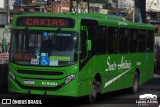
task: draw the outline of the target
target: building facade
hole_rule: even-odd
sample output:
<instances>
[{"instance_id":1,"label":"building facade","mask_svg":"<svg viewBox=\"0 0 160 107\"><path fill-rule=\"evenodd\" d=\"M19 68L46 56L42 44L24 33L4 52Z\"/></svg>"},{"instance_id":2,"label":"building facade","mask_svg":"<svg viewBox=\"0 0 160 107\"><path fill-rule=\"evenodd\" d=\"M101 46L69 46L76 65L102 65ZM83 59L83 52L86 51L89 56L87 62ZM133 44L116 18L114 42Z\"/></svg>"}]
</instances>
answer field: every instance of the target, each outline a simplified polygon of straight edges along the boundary
<instances>
[{"instance_id":1,"label":"building facade","mask_svg":"<svg viewBox=\"0 0 160 107\"><path fill-rule=\"evenodd\" d=\"M9 4L9 0L1 0L0 7L0 27L2 28L6 27L4 26L9 24L9 19L8 21L9 18L9 13L10 15L9 11L9 7L10 9Z\"/></svg>"}]
</instances>

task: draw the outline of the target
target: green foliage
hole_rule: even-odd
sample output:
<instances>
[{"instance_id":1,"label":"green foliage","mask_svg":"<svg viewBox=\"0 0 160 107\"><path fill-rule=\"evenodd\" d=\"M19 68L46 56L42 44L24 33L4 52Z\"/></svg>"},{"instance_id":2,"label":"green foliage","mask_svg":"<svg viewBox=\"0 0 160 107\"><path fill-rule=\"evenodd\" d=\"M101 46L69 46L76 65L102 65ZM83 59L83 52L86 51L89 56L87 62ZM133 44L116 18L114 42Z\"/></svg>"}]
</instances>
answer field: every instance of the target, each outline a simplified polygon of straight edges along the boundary
<instances>
[{"instance_id":1,"label":"green foliage","mask_svg":"<svg viewBox=\"0 0 160 107\"><path fill-rule=\"evenodd\" d=\"M107 9L112 9L112 7L110 3L109 4L108 0L89 0L90 3L100 3L104 4L104 7L102 8Z\"/></svg>"}]
</instances>

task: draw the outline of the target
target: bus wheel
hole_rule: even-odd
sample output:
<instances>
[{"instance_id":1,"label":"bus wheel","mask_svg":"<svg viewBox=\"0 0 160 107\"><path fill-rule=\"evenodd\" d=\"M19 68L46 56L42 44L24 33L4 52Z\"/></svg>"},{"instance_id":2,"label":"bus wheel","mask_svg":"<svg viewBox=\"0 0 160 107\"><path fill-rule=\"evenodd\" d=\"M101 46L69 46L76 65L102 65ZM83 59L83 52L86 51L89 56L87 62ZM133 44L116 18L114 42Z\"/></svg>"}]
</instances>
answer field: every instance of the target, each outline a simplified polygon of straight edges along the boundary
<instances>
[{"instance_id":1,"label":"bus wheel","mask_svg":"<svg viewBox=\"0 0 160 107\"><path fill-rule=\"evenodd\" d=\"M98 94L101 89L101 82L96 80L95 78L92 85L92 92L88 97L89 103L92 103L96 101L97 97Z\"/></svg>"},{"instance_id":2,"label":"bus wheel","mask_svg":"<svg viewBox=\"0 0 160 107\"><path fill-rule=\"evenodd\" d=\"M134 77L133 83L132 92L133 94L137 92L139 88L139 77L138 72L135 72Z\"/></svg>"}]
</instances>

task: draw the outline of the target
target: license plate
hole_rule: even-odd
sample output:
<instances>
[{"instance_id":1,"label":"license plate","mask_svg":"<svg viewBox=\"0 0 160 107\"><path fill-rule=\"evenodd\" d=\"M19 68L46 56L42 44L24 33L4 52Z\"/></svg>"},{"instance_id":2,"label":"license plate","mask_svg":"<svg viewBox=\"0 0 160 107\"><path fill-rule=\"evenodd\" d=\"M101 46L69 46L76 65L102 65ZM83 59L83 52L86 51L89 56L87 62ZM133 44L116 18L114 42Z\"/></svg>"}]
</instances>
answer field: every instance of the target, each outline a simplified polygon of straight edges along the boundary
<instances>
[{"instance_id":1,"label":"license plate","mask_svg":"<svg viewBox=\"0 0 160 107\"><path fill-rule=\"evenodd\" d=\"M34 84L34 81L32 80L24 80L24 84Z\"/></svg>"}]
</instances>

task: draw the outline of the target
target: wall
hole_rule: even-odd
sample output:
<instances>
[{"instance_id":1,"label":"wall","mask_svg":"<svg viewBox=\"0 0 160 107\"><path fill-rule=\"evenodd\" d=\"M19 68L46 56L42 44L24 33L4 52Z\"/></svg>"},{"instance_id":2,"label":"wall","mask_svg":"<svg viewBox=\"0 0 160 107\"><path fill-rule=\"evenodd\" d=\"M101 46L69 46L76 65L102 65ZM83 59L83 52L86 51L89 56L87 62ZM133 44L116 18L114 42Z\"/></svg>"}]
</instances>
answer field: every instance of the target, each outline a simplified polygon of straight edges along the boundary
<instances>
[{"instance_id":1,"label":"wall","mask_svg":"<svg viewBox=\"0 0 160 107\"><path fill-rule=\"evenodd\" d=\"M0 64L4 64L8 63L9 54L10 40L10 35L11 37L9 29L5 28L1 28L0 31Z\"/></svg>"}]
</instances>

